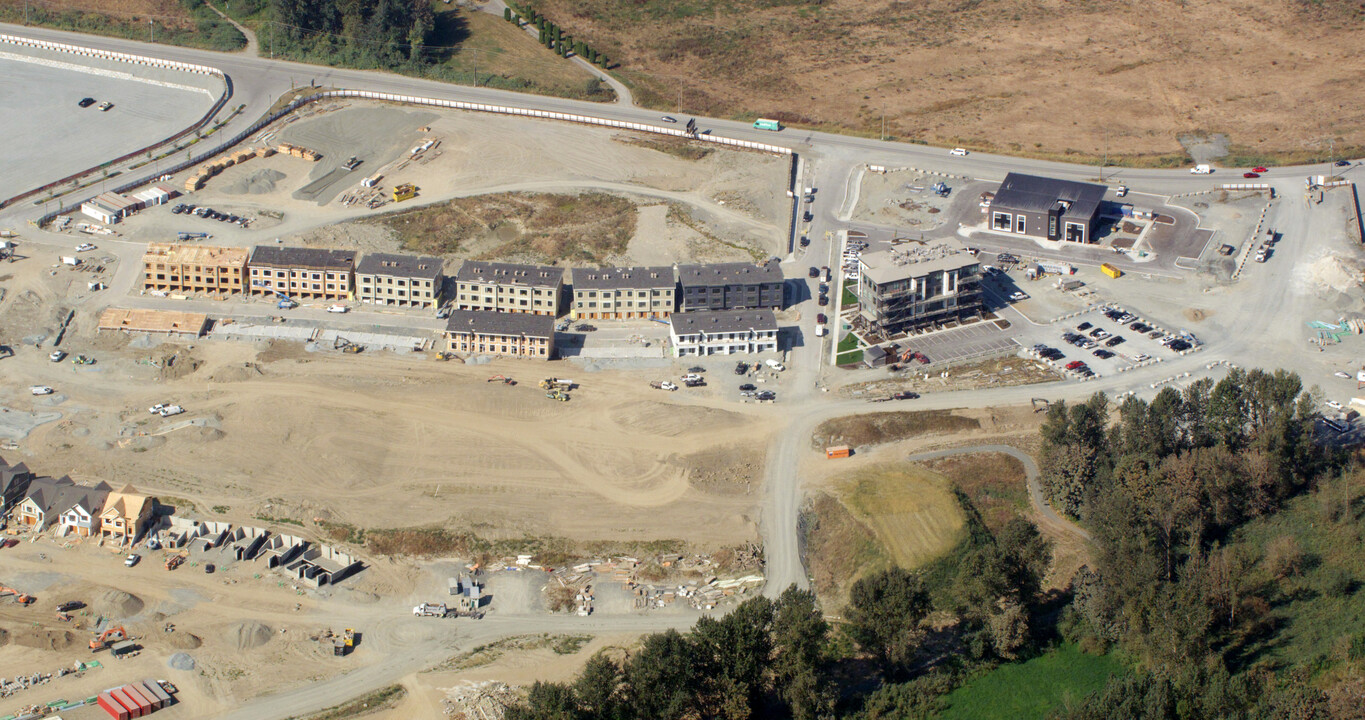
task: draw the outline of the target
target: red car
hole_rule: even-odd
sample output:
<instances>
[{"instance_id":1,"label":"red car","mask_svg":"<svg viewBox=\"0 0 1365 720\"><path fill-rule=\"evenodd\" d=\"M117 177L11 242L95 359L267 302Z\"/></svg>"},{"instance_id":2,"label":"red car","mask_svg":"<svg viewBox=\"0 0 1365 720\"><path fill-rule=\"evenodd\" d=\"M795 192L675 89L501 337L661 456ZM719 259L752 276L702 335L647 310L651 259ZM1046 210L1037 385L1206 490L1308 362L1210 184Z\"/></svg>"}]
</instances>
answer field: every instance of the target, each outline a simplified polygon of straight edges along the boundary
<instances>
[{"instance_id":1,"label":"red car","mask_svg":"<svg viewBox=\"0 0 1365 720\"><path fill-rule=\"evenodd\" d=\"M817 314L817 323L822 324L822 325L827 323L827 319L826 315L822 314Z\"/></svg>"},{"instance_id":2,"label":"red car","mask_svg":"<svg viewBox=\"0 0 1365 720\"><path fill-rule=\"evenodd\" d=\"M1243 177L1248 179L1255 178L1259 178L1260 176L1258 172L1243 172Z\"/></svg>"},{"instance_id":3,"label":"red car","mask_svg":"<svg viewBox=\"0 0 1365 720\"><path fill-rule=\"evenodd\" d=\"M1077 360L1069 363L1065 366L1067 370L1074 370L1085 365L1082 361Z\"/></svg>"},{"instance_id":4,"label":"red car","mask_svg":"<svg viewBox=\"0 0 1365 720\"><path fill-rule=\"evenodd\" d=\"M1253 168L1253 172L1259 173L1263 173L1268 172L1267 167L1260 166Z\"/></svg>"}]
</instances>

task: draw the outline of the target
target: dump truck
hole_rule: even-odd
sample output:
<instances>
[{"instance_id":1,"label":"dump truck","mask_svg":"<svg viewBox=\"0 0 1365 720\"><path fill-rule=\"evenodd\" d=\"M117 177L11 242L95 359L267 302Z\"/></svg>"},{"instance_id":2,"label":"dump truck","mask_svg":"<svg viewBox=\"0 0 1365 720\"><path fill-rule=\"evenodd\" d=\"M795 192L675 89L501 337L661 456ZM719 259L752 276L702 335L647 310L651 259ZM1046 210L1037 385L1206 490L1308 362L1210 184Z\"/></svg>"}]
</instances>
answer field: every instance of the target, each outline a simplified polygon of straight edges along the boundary
<instances>
[{"instance_id":1,"label":"dump truck","mask_svg":"<svg viewBox=\"0 0 1365 720\"><path fill-rule=\"evenodd\" d=\"M393 202L400 202L415 197L417 190L415 186L409 183L405 183L394 187L392 192Z\"/></svg>"},{"instance_id":2,"label":"dump truck","mask_svg":"<svg viewBox=\"0 0 1365 720\"><path fill-rule=\"evenodd\" d=\"M439 604L423 603L413 608L413 615L421 617L446 617L450 616L450 609L443 603Z\"/></svg>"},{"instance_id":3,"label":"dump truck","mask_svg":"<svg viewBox=\"0 0 1365 720\"><path fill-rule=\"evenodd\" d=\"M571 379L547 378L541 381L539 385L542 389L572 390L577 385Z\"/></svg>"}]
</instances>

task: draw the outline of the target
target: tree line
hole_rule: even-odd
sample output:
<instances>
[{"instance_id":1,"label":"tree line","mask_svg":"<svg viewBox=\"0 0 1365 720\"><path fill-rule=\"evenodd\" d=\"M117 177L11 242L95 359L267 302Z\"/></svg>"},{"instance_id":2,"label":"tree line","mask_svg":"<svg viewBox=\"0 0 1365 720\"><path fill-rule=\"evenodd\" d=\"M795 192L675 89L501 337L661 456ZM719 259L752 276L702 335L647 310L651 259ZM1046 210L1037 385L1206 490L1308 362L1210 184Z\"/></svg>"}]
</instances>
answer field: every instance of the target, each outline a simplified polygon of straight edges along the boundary
<instances>
[{"instance_id":1,"label":"tree line","mask_svg":"<svg viewBox=\"0 0 1365 720\"><path fill-rule=\"evenodd\" d=\"M1331 696L1308 681L1313 669L1257 661L1257 648L1272 642L1277 628L1270 609L1284 598L1275 580L1300 571L1305 559L1291 548L1262 551L1235 537L1243 524L1273 516L1295 497L1351 474L1343 455L1316 441L1314 399L1294 373L1232 370L1221 382L1197 381L1184 390L1165 389L1149 402L1130 397L1115 405L1100 393L1078 404L1053 404L1041 430L1040 468L1046 492L1057 508L1088 526L1096 539L1092 566L1080 568L1067 590L1042 590L1053 549L1032 524L1019 517L992 533L963 494L957 496L967 516L964 538L945 556L913 572L893 567L855 581L840 620L827 623L813 594L790 587L776 602L754 597L723 618L701 618L690 632L648 635L638 649L619 657L596 656L573 683L537 683L508 716L512 720L748 719L765 718L885 720L934 717L946 708L946 694L991 667L1035 657L1062 640L1096 653L1119 647L1135 672L1113 679L1100 690L1052 713L1057 720L1234 718L1242 720L1360 720L1365 701L1365 680ZM1359 522L1361 504L1345 498L1333 518L1340 523ZM1348 576L1324 591L1346 598L1360 587ZM1360 631L1348 654L1365 667L1365 631Z\"/></svg>"},{"instance_id":2,"label":"tree line","mask_svg":"<svg viewBox=\"0 0 1365 720\"><path fill-rule=\"evenodd\" d=\"M591 63L606 69L610 67L610 61L606 55L600 53L585 41L575 39L570 35L565 34L564 30L534 9L521 8L509 2L504 10L504 19L520 27L524 16L529 25L537 27L539 34L539 42L562 57L567 58L571 52Z\"/></svg>"},{"instance_id":3,"label":"tree line","mask_svg":"<svg viewBox=\"0 0 1365 720\"><path fill-rule=\"evenodd\" d=\"M425 61L424 48L435 26L435 16L430 3L418 0L269 0L269 7L277 27L271 28L282 48L295 47L308 56L330 57L333 63L362 67L391 67L407 63L416 64Z\"/></svg>"}]
</instances>

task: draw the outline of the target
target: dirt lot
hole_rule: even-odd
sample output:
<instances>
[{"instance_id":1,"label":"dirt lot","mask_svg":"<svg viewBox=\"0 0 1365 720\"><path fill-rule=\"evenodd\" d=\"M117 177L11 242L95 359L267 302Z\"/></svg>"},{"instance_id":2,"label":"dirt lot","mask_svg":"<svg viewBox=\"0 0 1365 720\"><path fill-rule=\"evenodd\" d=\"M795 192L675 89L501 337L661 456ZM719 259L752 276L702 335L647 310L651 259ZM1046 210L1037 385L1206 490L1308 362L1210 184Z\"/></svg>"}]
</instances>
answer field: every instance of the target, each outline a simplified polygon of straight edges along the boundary
<instances>
[{"instance_id":1,"label":"dirt lot","mask_svg":"<svg viewBox=\"0 0 1365 720\"><path fill-rule=\"evenodd\" d=\"M1175 3L1122 2L1080 4L1062 1L969 3L941 0L913 3L872 0L782 1L650 0L628 4L607 0L539 0L534 4L576 37L583 37L621 64L620 74L637 82L636 99L673 111L681 93L682 112L722 116L744 113L815 125L839 125L877 136L884 114L887 134L943 145L959 144L1022 153L1100 155L1107 141L1108 154L1184 157L1177 135L1209 128L1230 135L1234 153L1279 150L1303 153L1303 142L1337 133L1353 146L1365 143L1365 59L1358 5L1335 0L1319 3L1272 0L1235 5L1209 0ZM1116 108L1122 108L1122 127L1110 122Z\"/></svg>"},{"instance_id":2,"label":"dirt lot","mask_svg":"<svg viewBox=\"0 0 1365 720\"><path fill-rule=\"evenodd\" d=\"M183 201L253 218L248 229L204 219L170 214L168 207L142 212L119 225L118 232L129 239L159 239L180 230L213 233L212 243L247 246L280 239L323 246L394 251L402 239L373 222L344 222L395 210L410 211L456 198L467 198L484 213L501 204L504 193L531 193L546 197L585 193L624 198L638 208L638 217L622 252L618 239L589 258L570 250L566 259L648 264L701 260L750 260L780 253L787 224L783 187L790 161L777 156L718 149L705 153L690 152L690 145L658 144L635 134L573 125L452 111L432 112L363 103L314 107L295 122L261 134L256 145L292 142L319 152L323 158L316 163L278 155L232 166ZM521 238L544 240L533 226L525 235L514 232L516 223L487 224L447 239L460 245L453 257L474 257L495 251L513 256L531 254L513 244ZM391 188L404 182L418 186L417 198L396 204L391 201ZM353 173L335 172L353 155L361 162ZM379 190L366 192L360 181L380 175ZM434 146L414 159L410 151L430 139ZM520 137L517 143L487 142L487 137ZM359 196L376 199L377 209L353 200Z\"/></svg>"}]
</instances>

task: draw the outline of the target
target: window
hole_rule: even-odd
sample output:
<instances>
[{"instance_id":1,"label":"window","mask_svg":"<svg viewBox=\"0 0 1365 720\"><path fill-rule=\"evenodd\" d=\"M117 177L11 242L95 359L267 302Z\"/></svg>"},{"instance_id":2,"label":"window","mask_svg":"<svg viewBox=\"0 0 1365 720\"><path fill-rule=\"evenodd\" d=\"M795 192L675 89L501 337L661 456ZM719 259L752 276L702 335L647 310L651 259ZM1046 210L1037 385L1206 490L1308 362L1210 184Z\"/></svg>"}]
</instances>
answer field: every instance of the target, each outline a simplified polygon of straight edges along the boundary
<instances>
[{"instance_id":1,"label":"window","mask_svg":"<svg viewBox=\"0 0 1365 720\"><path fill-rule=\"evenodd\" d=\"M992 228L998 230L1009 231L1011 227L1013 217L1010 213L998 212L994 212L992 218Z\"/></svg>"},{"instance_id":2,"label":"window","mask_svg":"<svg viewBox=\"0 0 1365 720\"><path fill-rule=\"evenodd\" d=\"M1015 221L1015 232L1021 234L1025 232L1026 224L1026 217L1022 214L1016 216Z\"/></svg>"}]
</instances>

